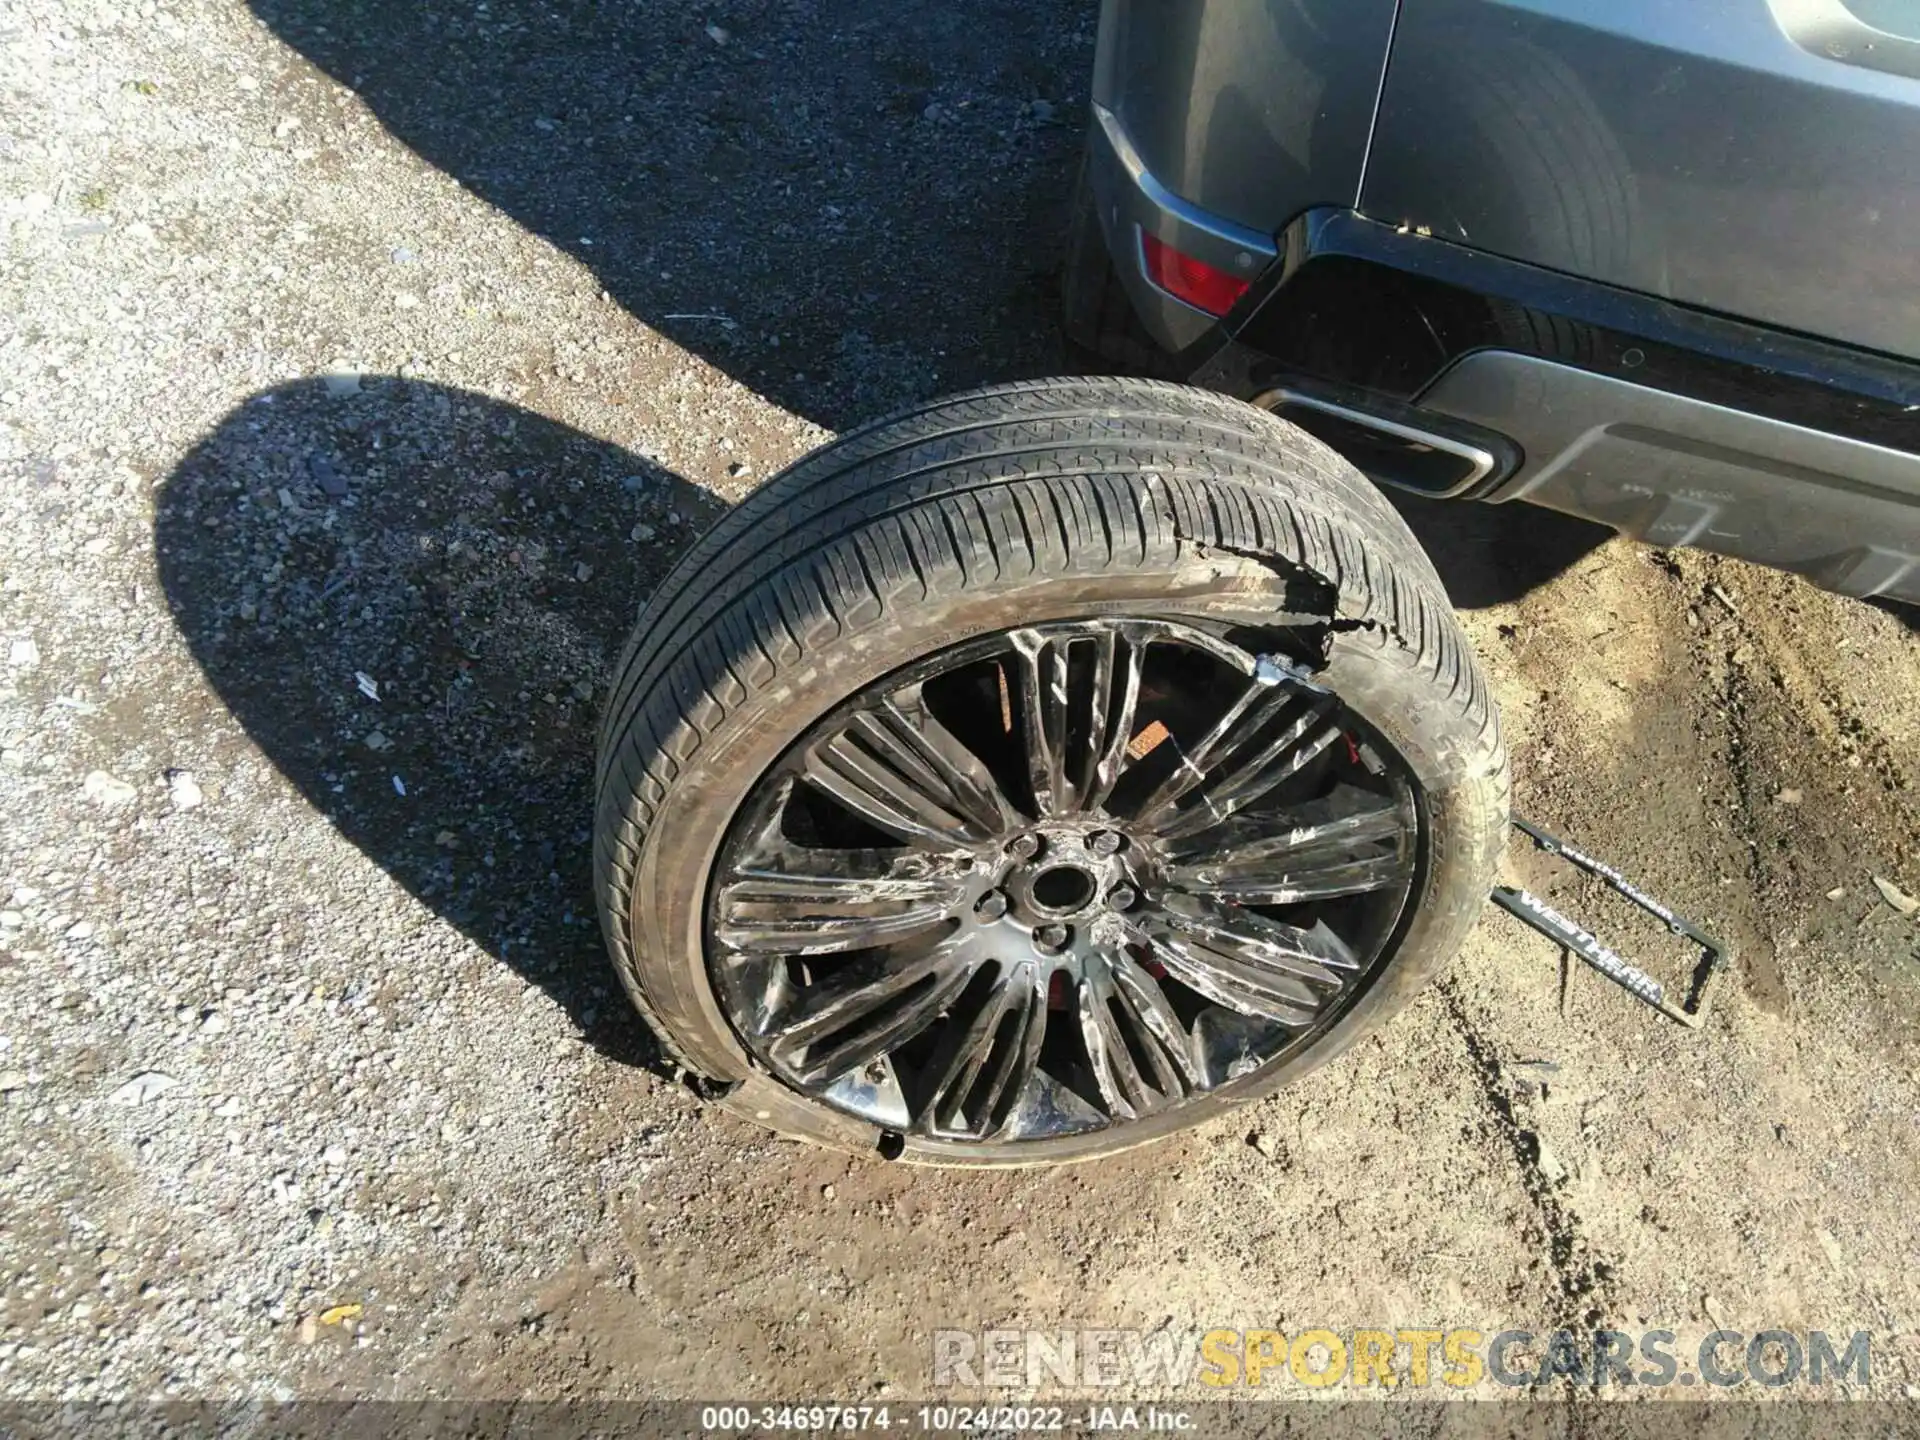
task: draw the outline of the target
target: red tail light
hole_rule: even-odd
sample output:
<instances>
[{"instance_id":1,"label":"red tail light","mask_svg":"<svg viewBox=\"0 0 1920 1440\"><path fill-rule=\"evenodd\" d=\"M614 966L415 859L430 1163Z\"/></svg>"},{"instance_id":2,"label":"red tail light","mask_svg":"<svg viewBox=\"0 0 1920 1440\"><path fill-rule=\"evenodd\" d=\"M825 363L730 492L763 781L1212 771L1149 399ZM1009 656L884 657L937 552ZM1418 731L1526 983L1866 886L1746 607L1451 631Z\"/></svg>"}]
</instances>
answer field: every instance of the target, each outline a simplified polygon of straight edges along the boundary
<instances>
[{"instance_id":1,"label":"red tail light","mask_svg":"<svg viewBox=\"0 0 1920 1440\"><path fill-rule=\"evenodd\" d=\"M1250 282L1176 250L1153 236L1143 233L1141 239L1146 272L1152 282L1167 293L1211 315L1224 316L1248 289Z\"/></svg>"}]
</instances>

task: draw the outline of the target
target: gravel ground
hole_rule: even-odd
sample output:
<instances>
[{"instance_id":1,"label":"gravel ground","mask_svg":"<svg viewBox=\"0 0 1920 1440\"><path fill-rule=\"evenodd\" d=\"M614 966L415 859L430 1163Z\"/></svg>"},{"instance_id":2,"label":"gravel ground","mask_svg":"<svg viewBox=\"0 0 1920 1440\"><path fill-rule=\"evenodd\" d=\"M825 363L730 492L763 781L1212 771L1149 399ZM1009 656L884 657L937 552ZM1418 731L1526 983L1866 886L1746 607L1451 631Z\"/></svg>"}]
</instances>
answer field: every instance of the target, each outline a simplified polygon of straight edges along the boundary
<instances>
[{"instance_id":1,"label":"gravel ground","mask_svg":"<svg viewBox=\"0 0 1920 1440\"><path fill-rule=\"evenodd\" d=\"M1741 961L1701 1034L1660 1023L1491 915L1447 977L1386 1031L1237 1124L1066 1173L915 1173L797 1147L710 1112L662 1067L600 955L586 873L591 734L616 646L682 543L770 472L857 419L941 390L1059 367L1052 292L1091 49L1092 4L440 3L12 0L0 34L0 1288L0 1384L8 1396L925 1395L934 1327L1437 1325L1874 1330L1874 1394L1915 1394L1920 938L1873 877L1920 895L1920 645L1911 620L1724 561L1653 553L1529 511L1409 509L1440 561L1506 705L1523 813L1577 837L1737 944ZM1517 853L1515 869L1570 905L1595 898Z\"/></svg>"}]
</instances>

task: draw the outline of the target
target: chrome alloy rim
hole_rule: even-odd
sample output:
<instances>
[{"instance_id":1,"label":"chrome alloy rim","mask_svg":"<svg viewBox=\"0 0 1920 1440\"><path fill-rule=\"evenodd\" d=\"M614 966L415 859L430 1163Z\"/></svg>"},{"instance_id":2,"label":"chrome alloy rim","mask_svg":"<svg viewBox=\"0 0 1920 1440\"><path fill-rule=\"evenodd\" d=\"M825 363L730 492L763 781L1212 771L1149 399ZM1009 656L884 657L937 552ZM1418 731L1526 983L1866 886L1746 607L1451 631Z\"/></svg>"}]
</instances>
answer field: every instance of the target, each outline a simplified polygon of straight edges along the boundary
<instances>
[{"instance_id":1,"label":"chrome alloy rim","mask_svg":"<svg viewBox=\"0 0 1920 1440\"><path fill-rule=\"evenodd\" d=\"M1145 619L1097 619L1024 627L948 649L863 691L812 729L754 787L721 849L708 902L708 962L724 1012L755 1058L790 1088L891 1131L949 1142L1033 1142L1135 1123L1284 1062L1333 1022L1384 961L1425 854L1421 807L1405 764L1366 722L1289 660L1185 624Z\"/></svg>"}]
</instances>

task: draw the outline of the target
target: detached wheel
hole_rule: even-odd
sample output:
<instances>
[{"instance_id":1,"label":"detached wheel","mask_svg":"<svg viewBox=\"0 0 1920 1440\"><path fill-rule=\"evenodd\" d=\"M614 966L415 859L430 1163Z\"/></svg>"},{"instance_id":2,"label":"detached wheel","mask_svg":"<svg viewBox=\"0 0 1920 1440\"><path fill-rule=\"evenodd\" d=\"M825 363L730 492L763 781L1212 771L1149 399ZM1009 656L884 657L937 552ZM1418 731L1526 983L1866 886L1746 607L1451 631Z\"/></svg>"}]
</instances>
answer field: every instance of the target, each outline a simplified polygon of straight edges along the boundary
<instances>
[{"instance_id":1,"label":"detached wheel","mask_svg":"<svg viewBox=\"0 0 1920 1440\"><path fill-rule=\"evenodd\" d=\"M1049 1162L1105 1154L1208 1120L1301 1074L1394 1013L1458 946L1486 896L1506 825L1506 770L1493 703L1432 570L1398 516L1361 476L1315 439L1259 410L1204 392L1139 380L1057 380L1003 387L938 402L848 436L775 478L696 545L646 609L616 677L599 763L595 869L606 939L627 992L676 1058L726 1088L722 1103L794 1136L913 1160L965 1164Z\"/></svg>"}]
</instances>

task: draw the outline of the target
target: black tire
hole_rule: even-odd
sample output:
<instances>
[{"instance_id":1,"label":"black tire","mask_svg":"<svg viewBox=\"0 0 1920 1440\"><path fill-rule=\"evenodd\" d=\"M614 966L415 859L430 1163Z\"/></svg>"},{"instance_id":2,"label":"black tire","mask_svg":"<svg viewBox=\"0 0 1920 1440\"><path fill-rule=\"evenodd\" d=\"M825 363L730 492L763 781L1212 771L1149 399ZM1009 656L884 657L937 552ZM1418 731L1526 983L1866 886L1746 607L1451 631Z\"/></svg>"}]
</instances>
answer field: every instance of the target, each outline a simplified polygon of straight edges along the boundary
<instances>
[{"instance_id":1,"label":"black tire","mask_svg":"<svg viewBox=\"0 0 1920 1440\"><path fill-rule=\"evenodd\" d=\"M1216 1116L1306 1072L1394 1014L1456 950L1482 907L1505 836L1508 778L1495 705L1431 566L1395 510L1349 463L1302 431L1248 405L1187 387L1144 380L1062 379L1009 385L938 401L855 432L786 470L732 512L689 552L646 608L614 678L597 773L595 880L606 939L623 986L666 1048L691 1071L729 1087L720 1103L788 1134L857 1151L953 1165L1049 1162L1106 1154ZM1273 634L1405 767L1417 796L1425 849L1378 965L1296 1055L1146 1117L1086 1133L1038 1140L957 1142L894 1132L826 1105L775 1078L728 1020L709 968L710 885L738 810L783 754L849 696L958 640L1031 624L1118 614Z\"/></svg>"}]
</instances>

